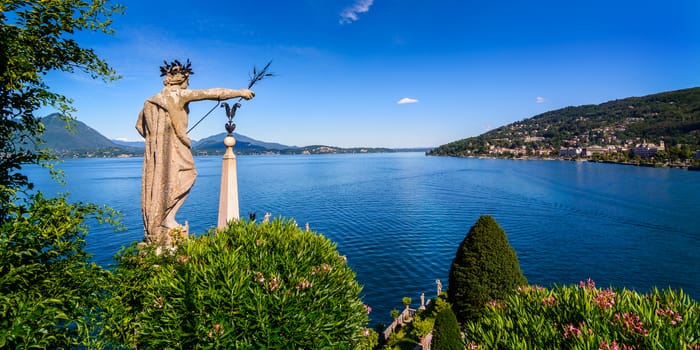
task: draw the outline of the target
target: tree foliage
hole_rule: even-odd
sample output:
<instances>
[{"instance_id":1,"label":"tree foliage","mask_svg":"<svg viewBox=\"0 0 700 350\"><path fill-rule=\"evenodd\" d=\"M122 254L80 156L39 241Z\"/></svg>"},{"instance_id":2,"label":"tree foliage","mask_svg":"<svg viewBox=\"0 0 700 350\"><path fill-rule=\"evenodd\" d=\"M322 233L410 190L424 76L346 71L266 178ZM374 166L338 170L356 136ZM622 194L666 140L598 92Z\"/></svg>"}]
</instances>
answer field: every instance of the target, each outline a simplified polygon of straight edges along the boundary
<instances>
[{"instance_id":1,"label":"tree foliage","mask_svg":"<svg viewBox=\"0 0 700 350\"><path fill-rule=\"evenodd\" d=\"M506 234L493 217L484 214L476 222L460 245L451 266L449 277L448 299L452 304L457 318L462 321L479 317L487 303L493 300L501 299L513 292L520 286L526 284L526 280L521 271L516 254L507 239Z\"/></svg>"},{"instance_id":2,"label":"tree foliage","mask_svg":"<svg viewBox=\"0 0 700 350\"><path fill-rule=\"evenodd\" d=\"M37 193L30 199L28 207L12 204L7 212L8 218L0 226L0 348L20 349L25 348L69 348L80 344L85 345L93 341L95 317L100 301L99 291L107 282L109 274L90 261L90 256L84 250L87 227L84 223L85 218L111 219L111 210L85 204L69 204L64 197L48 199Z\"/></svg>"},{"instance_id":3,"label":"tree foliage","mask_svg":"<svg viewBox=\"0 0 700 350\"><path fill-rule=\"evenodd\" d=\"M96 79L111 80L117 78L115 71L91 49L80 46L75 39L75 33L83 31L96 31L111 34L112 15L123 11L120 6L108 4L108 0L94 0L89 2L81 0L44 0L40 1L6 0L0 3L0 220L7 214L6 209L17 191L32 187L27 177L20 172L24 164L46 164L54 158L48 150L42 150L40 136L44 129L40 119L34 113L42 107L52 107L59 111L66 121L70 120L73 109L69 98L50 89L43 78L51 71L73 72L81 71Z\"/></svg>"},{"instance_id":4,"label":"tree foliage","mask_svg":"<svg viewBox=\"0 0 700 350\"><path fill-rule=\"evenodd\" d=\"M172 254L158 254L146 247L140 249L134 246L120 253L115 273L117 281L111 289L112 305L105 308L106 318L111 318L104 328L116 345L152 349L176 348L197 349L203 348L330 349L370 348L376 341L376 334L367 328L368 310L359 297L361 288L343 256L339 255L334 244L323 236L299 229L293 221L278 219L268 223L241 221L231 224L227 229L184 240Z\"/></svg>"},{"instance_id":5,"label":"tree foliage","mask_svg":"<svg viewBox=\"0 0 700 350\"><path fill-rule=\"evenodd\" d=\"M431 349L438 350L460 350L465 348L462 340L460 328L455 315L449 307L439 312L435 320L432 342L431 343Z\"/></svg>"},{"instance_id":6,"label":"tree foliage","mask_svg":"<svg viewBox=\"0 0 700 350\"><path fill-rule=\"evenodd\" d=\"M72 110L70 99L50 89L43 79L51 71L73 72L82 71L94 78L108 80L116 78L114 71L90 49L82 47L75 41L76 33L82 31L99 31L110 34L111 15L121 11L121 7L108 5L106 0L83 1L77 0L43 0L39 1L5 0L0 3L0 349L98 347L95 337L96 312L101 299L100 292L110 274L90 262L90 256L84 251L87 228L83 220L92 217L111 221L116 217L113 210L83 203L69 203L66 197L46 198L39 192L33 193L30 181L21 171L25 164L51 165L54 156L47 150L41 148L40 136L45 128L35 113L42 107L56 108L68 122Z\"/></svg>"}]
</instances>

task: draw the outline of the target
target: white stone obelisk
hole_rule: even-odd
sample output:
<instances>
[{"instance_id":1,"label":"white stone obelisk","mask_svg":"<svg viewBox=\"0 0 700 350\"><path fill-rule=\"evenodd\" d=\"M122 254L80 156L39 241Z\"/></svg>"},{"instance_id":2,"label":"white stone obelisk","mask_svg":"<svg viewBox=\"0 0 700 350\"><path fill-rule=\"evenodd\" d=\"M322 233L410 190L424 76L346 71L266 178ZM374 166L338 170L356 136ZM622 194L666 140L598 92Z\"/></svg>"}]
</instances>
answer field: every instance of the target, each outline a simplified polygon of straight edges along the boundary
<instances>
[{"instance_id":1,"label":"white stone obelisk","mask_svg":"<svg viewBox=\"0 0 700 350\"><path fill-rule=\"evenodd\" d=\"M222 168L222 173L220 193L218 219L218 223L217 227L221 229L226 227L227 223L231 220L239 220L240 216L239 214L238 191L237 181L236 158L233 148L235 144L235 139L231 134L224 138L224 143L227 148L223 157Z\"/></svg>"}]
</instances>

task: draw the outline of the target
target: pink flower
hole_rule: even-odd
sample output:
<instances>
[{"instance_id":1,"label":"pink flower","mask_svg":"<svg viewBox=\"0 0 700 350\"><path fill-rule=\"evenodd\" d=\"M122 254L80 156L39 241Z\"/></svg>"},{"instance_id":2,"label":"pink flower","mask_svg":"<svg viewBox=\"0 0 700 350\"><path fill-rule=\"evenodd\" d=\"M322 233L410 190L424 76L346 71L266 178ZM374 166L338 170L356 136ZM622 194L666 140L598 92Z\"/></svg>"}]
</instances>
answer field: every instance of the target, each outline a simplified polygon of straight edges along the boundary
<instances>
[{"instance_id":1,"label":"pink flower","mask_svg":"<svg viewBox=\"0 0 700 350\"><path fill-rule=\"evenodd\" d=\"M594 297L593 300L596 305L602 309L607 309L612 308L615 303L615 292L609 289L599 291Z\"/></svg>"},{"instance_id":2,"label":"pink flower","mask_svg":"<svg viewBox=\"0 0 700 350\"><path fill-rule=\"evenodd\" d=\"M568 324L564 326L564 338L568 340L569 336L578 337L581 335L581 330L571 324Z\"/></svg>"},{"instance_id":3,"label":"pink flower","mask_svg":"<svg viewBox=\"0 0 700 350\"><path fill-rule=\"evenodd\" d=\"M645 329L644 324L640 319L638 315L629 312L622 315L622 316L618 313L614 314L616 322L611 322L611 325L615 325L616 323L622 327L622 328L631 333L636 334L644 335L644 336L648 335L648 330Z\"/></svg>"},{"instance_id":4,"label":"pink flower","mask_svg":"<svg viewBox=\"0 0 700 350\"><path fill-rule=\"evenodd\" d=\"M548 297L543 297L541 301L542 305L548 306L552 306L554 305L556 301L554 297L552 296Z\"/></svg>"},{"instance_id":5,"label":"pink flower","mask_svg":"<svg viewBox=\"0 0 700 350\"><path fill-rule=\"evenodd\" d=\"M369 314L370 314L372 310L372 309L369 305L365 304L364 305L365 309L368 315Z\"/></svg>"},{"instance_id":6,"label":"pink flower","mask_svg":"<svg viewBox=\"0 0 700 350\"><path fill-rule=\"evenodd\" d=\"M222 335L224 334L224 330L222 326L218 323L215 323L212 328L208 333L208 337L211 338L215 335Z\"/></svg>"},{"instance_id":7,"label":"pink flower","mask_svg":"<svg viewBox=\"0 0 700 350\"><path fill-rule=\"evenodd\" d=\"M595 289L595 282L590 278L589 278L584 282L585 281L580 281L579 284L579 288L582 289L586 289L591 290Z\"/></svg>"},{"instance_id":8,"label":"pink flower","mask_svg":"<svg viewBox=\"0 0 700 350\"><path fill-rule=\"evenodd\" d=\"M665 318L672 324L670 325L676 325L681 322L682 322L683 319L681 315L667 306L663 309L657 309L655 312L656 314Z\"/></svg>"},{"instance_id":9,"label":"pink flower","mask_svg":"<svg viewBox=\"0 0 700 350\"><path fill-rule=\"evenodd\" d=\"M621 343L619 346L616 341L614 341L610 344L608 344L606 340L602 339L600 343L600 345L599 350L634 350L634 348L625 344Z\"/></svg>"},{"instance_id":10,"label":"pink flower","mask_svg":"<svg viewBox=\"0 0 700 350\"><path fill-rule=\"evenodd\" d=\"M264 275L260 272L255 272L254 275L254 281L259 283L263 283L265 280L265 279Z\"/></svg>"},{"instance_id":11,"label":"pink flower","mask_svg":"<svg viewBox=\"0 0 700 350\"><path fill-rule=\"evenodd\" d=\"M272 292L278 289L279 287L279 283L277 277L274 277L273 279L268 282L268 286Z\"/></svg>"},{"instance_id":12,"label":"pink flower","mask_svg":"<svg viewBox=\"0 0 700 350\"><path fill-rule=\"evenodd\" d=\"M313 284L304 278L296 287L297 290L301 290L305 289L310 288Z\"/></svg>"},{"instance_id":13,"label":"pink flower","mask_svg":"<svg viewBox=\"0 0 700 350\"><path fill-rule=\"evenodd\" d=\"M164 299L161 297L157 297L153 305L154 307L159 308L163 308L164 304Z\"/></svg>"},{"instance_id":14,"label":"pink flower","mask_svg":"<svg viewBox=\"0 0 700 350\"><path fill-rule=\"evenodd\" d=\"M312 267L311 275L315 275L318 273L323 272L327 272L332 270L332 267L329 265L325 263L318 267Z\"/></svg>"},{"instance_id":15,"label":"pink flower","mask_svg":"<svg viewBox=\"0 0 700 350\"><path fill-rule=\"evenodd\" d=\"M488 305L493 308L502 310L504 307L502 303L497 300L492 300L488 302Z\"/></svg>"}]
</instances>

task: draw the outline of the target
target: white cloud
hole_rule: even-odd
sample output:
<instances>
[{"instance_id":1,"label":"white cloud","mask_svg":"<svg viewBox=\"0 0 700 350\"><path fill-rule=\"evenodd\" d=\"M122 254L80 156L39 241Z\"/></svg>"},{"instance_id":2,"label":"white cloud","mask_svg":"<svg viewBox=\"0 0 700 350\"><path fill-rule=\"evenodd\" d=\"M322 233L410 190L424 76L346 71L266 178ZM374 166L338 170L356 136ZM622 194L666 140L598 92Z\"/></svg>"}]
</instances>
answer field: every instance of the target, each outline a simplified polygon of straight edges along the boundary
<instances>
[{"instance_id":1,"label":"white cloud","mask_svg":"<svg viewBox=\"0 0 700 350\"><path fill-rule=\"evenodd\" d=\"M543 103L547 100L544 98L539 96L536 98L536 102L539 103Z\"/></svg>"},{"instance_id":2,"label":"white cloud","mask_svg":"<svg viewBox=\"0 0 700 350\"><path fill-rule=\"evenodd\" d=\"M113 139L113 140L125 142L134 142L141 141L143 140L129 139L131 138L121 137L117 137Z\"/></svg>"},{"instance_id":3,"label":"white cloud","mask_svg":"<svg viewBox=\"0 0 700 350\"><path fill-rule=\"evenodd\" d=\"M414 104L420 102L418 101L420 100L416 99L406 97L404 98L403 98L398 101L397 100L397 104Z\"/></svg>"},{"instance_id":4,"label":"white cloud","mask_svg":"<svg viewBox=\"0 0 700 350\"><path fill-rule=\"evenodd\" d=\"M368 12L370 7L373 3L374 0L355 0L355 2L350 6L346 8L341 12L340 17L339 24L346 24L351 23L359 19L358 16L359 13L364 13Z\"/></svg>"}]
</instances>

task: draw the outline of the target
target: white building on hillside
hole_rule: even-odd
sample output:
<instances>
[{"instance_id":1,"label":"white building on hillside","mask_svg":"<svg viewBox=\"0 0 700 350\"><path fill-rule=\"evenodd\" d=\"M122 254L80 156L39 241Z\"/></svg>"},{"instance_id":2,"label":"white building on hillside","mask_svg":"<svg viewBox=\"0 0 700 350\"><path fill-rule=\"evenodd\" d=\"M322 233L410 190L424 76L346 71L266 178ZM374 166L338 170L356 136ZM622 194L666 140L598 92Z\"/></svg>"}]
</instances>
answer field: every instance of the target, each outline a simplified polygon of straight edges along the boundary
<instances>
[{"instance_id":1,"label":"white building on hillside","mask_svg":"<svg viewBox=\"0 0 700 350\"><path fill-rule=\"evenodd\" d=\"M647 144L645 141L642 145L637 145L633 150L634 156L638 156L641 158L650 158L659 151L665 150L665 145L663 140L661 140L658 146L654 144Z\"/></svg>"}]
</instances>

